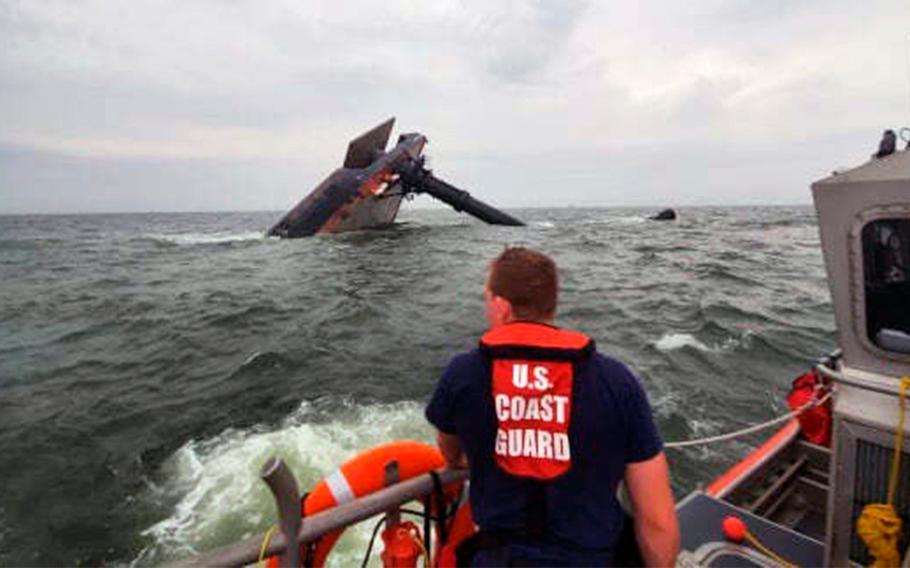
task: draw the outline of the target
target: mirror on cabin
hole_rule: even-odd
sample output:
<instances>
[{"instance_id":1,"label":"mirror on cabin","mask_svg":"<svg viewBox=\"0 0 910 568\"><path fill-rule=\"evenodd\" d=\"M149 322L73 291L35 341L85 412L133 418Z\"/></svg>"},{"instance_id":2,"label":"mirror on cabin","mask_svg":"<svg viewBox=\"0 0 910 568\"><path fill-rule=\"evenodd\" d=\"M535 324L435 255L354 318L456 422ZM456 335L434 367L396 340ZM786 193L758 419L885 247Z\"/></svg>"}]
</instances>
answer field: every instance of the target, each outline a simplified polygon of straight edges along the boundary
<instances>
[{"instance_id":1,"label":"mirror on cabin","mask_svg":"<svg viewBox=\"0 0 910 568\"><path fill-rule=\"evenodd\" d=\"M885 218L869 222L862 229L862 238L867 332L869 340L883 350L910 355L910 218Z\"/></svg>"}]
</instances>

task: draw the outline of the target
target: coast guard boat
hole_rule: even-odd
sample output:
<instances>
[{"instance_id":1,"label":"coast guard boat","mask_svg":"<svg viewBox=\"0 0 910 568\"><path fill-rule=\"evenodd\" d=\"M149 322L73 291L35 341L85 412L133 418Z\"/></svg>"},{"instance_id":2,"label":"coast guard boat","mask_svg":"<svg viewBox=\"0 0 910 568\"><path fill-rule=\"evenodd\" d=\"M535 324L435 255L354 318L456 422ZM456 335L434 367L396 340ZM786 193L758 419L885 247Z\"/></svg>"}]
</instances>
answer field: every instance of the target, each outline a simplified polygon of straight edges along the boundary
<instances>
[{"instance_id":1,"label":"coast guard boat","mask_svg":"<svg viewBox=\"0 0 910 568\"><path fill-rule=\"evenodd\" d=\"M788 400L793 412L765 425L784 424L765 443L707 486L682 499L677 506L681 529L681 549L677 566L843 566L854 565L907 566L910 496L910 449L905 441L904 399L910 388L910 213L910 151L903 150L818 181L812 188L841 347L796 380ZM474 531L464 489L466 471L445 469L437 449L417 442L396 442L367 451L342 465L301 499L294 477L276 457L263 466L262 476L276 497L280 520L276 529L237 544L185 560L183 565L242 565L268 558L271 566L323 565L342 529L352 524L382 514L373 536L382 528L382 561L385 566L414 566L422 555L426 566L460 565L457 543ZM412 500L423 504L421 511L404 508ZM705 442L666 443L668 448ZM752 428L715 439L756 431ZM413 514L419 523L401 520Z\"/></svg>"}]
</instances>

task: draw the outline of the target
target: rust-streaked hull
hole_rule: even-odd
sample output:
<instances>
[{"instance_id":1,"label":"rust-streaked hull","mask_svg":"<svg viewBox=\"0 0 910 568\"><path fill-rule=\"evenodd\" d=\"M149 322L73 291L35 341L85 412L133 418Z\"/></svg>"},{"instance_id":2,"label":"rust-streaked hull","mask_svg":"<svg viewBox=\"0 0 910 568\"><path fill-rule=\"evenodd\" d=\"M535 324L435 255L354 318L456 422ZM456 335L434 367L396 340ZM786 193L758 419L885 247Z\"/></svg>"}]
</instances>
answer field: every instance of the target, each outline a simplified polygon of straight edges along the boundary
<instances>
[{"instance_id":1,"label":"rust-streaked hull","mask_svg":"<svg viewBox=\"0 0 910 568\"><path fill-rule=\"evenodd\" d=\"M372 228L381 228L391 225L394 221L399 210L403 195L397 194L388 196L370 196L359 198L343 208L334 219L322 227L319 233L339 232Z\"/></svg>"}]
</instances>

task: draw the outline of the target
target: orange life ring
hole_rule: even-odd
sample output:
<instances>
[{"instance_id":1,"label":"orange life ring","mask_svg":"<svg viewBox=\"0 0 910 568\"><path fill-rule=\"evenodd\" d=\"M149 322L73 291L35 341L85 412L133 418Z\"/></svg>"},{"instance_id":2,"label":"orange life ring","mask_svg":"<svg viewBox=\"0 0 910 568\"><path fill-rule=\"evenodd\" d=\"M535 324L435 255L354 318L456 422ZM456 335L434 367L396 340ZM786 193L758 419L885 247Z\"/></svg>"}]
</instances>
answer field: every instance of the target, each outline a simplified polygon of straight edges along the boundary
<instances>
[{"instance_id":1,"label":"orange life ring","mask_svg":"<svg viewBox=\"0 0 910 568\"><path fill-rule=\"evenodd\" d=\"M385 466L393 460L398 462L400 480L406 480L429 472L444 467L445 461L437 448L421 442L404 440L390 443L366 450L344 463L335 471L317 483L301 501L301 512L303 517L307 517L385 488ZM324 567L327 556L345 529L341 528L320 538L317 542L311 561L314 568ZM448 502L456 498L460 488L447 487L446 498ZM278 568L278 556L272 556L268 563L269 568ZM301 545L301 558L305 558L306 546Z\"/></svg>"}]
</instances>

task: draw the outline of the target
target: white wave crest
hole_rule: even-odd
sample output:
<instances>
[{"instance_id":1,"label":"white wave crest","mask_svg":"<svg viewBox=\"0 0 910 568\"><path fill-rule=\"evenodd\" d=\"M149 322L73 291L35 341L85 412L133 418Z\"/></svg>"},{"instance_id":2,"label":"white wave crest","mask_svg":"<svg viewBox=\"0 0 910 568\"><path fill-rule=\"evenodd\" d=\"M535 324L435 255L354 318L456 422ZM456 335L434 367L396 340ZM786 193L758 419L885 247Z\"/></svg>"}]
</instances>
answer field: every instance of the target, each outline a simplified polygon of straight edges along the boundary
<instances>
[{"instance_id":1,"label":"white wave crest","mask_svg":"<svg viewBox=\"0 0 910 568\"><path fill-rule=\"evenodd\" d=\"M678 412L679 407L683 403L679 393L675 391L669 391L661 394L655 398L652 399L652 407L655 414L662 418L668 418L674 413Z\"/></svg>"},{"instance_id":2,"label":"white wave crest","mask_svg":"<svg viewBox=\"0 0 910 568\"><path fill-rule=\"evenodd\" d=\"M545 229L555 228L556 226L553 222L547 221L542 221L538 222L535 222L534 225L541 228L547 228Z\"/></svg>"},{"instance_id":3,"label":"white wave crest","mask_svg":"<svg viewBox=\"0 0 910 568\"><path fill-rule=\"evenodd\" d=\"M648 220L647 217L638 215L628 215L626 216L622 216L609 219L608 222L612 223L628 225L632 225L644 223Z\"/></svg>"},{"instance_id":4,"label":"white wave crest","mask_svg":"<svg viewBox=\"0 0 910 568\"><path fill-rule=\"evenodd\" d=\"M695 437L699 438L717 434L721 425L719 421L703 417L701 418L688 418L687 422Z\"/></svg>"},{"instance_id":5,"label":"white wave crest","mask_svg":"<svg viewBox=\"0 0 910 568\"><path fill-rule=\"evenodd\" d=\"M431 432L422 415L422 406L414 402L360 406L345 402L341 410L333 409L330 419L312 404L305 403L276 429L229 430L209 440L188 442L166 461L162 469L163 484L150 489L149 498L161 506L168 502L169 515L142 532L151 542L140 554L135 564L157 564L235 542L263 532L277 520L271 495L259 477L259 468L272 454L280 457L288 464L304 492L348 459L367 448L398 439L416 439L429 442ZM346 532L329 557L333 565L351 565L361 561L372 524L368 522Z\"/></svg>"},{"instance_id":6,"label":"white wave crest","mask_svg":"<svg viewBox=\"0 0 910 568\"><path fill-rule=\"evenodd\" d=\"M259 357L263 355L261 351L257 351L253 353L243 362L241 366L245 366L251 363L257 359Z\"/></svg>"},{"instance_id":7,"label":"white wave crest","mask_svg":"<svg viewBox=\"0 0 910 568\"><path fill-rule=\"evenodd\" d=\"M687 333L665 333L659 340L655 342L655 346L658 350L666 352L676 350L688 346L703 351L711 351L711 348L701 342L692 335Z\"/></svg>"},{"instance_id":8,"label":"white wave crest","mask_svg":"<svg viewBox=\"0 0 910 568\"><path fill-rule=\"evenodd\" d=\"M725 339L720 343L709 345L704 343L691 334L687 333L681 333L669 332L660 337L654 344L657 349L664 352L673 351L686 347L690 347L705 352L711 352L713 353L731 351L743 346L747 346L752 334L751 330L746 330L738 337L731 336Z\"/></svg>"},{"instance_id":9,"label":"white wave crest","mask_svg":"<svg viewBox=\"0 0 910 568\"><path fill-rule=\"evenodd\" d=\"M242 241L262 240L266 238L262 231L249 231L245 232L184 233L172 234L149 234L144 237L163 242L181 245L214 244Z\"/></svg>"},{"instance_id":10,"label":"white wave crest","mask_svg":"<svg viewBox=\"0 0 910 568\"><path fill-rule=\"evenodd\" d=\"M707 418L687 418L686 421L692 433L691 439L698 439L718 434L721 426L721 422ZM723 455L721 446L703 445L688 448L688 451L695 452L700 460L705 461L718 459Z\"/></svg>"}]
</instances>

